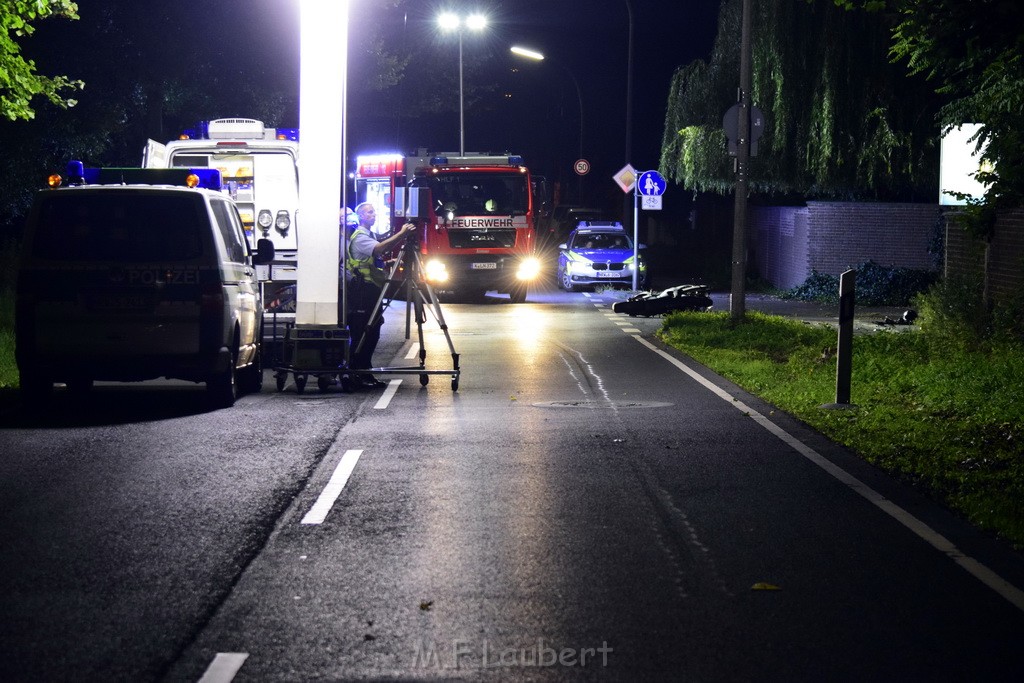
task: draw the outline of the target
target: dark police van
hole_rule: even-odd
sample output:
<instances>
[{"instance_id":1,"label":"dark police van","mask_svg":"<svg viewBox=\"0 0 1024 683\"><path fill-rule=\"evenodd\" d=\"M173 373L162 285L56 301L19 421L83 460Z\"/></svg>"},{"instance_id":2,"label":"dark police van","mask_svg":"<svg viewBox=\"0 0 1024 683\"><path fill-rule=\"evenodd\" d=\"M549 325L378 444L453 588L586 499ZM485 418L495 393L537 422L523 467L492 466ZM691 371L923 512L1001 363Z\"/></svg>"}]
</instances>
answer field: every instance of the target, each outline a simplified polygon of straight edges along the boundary
<instances>
[{"instance_id":1,"label":"dark police van","mask_svg":"<svg viewBox=\"0 0 1024 683\"><path fill-rule=\"evenodd\" d=\"M240 393L262 388L261 346L262 302L254 265L273 259L273 245L262 239L255 254L250 250L237 209L229 196L219 192L219 172L208 169L84 169L79 161L69 164L70 185L62 188L60 176L51 176L51 188L38 192L28 220L16 288L16 354L22 394L28 403L37 404L48 397L55 382L66 384L72 392L87 392L95 381L138 381L162 377L204 382L214 407L231 406Z\"/></svg>"}]
</instances>

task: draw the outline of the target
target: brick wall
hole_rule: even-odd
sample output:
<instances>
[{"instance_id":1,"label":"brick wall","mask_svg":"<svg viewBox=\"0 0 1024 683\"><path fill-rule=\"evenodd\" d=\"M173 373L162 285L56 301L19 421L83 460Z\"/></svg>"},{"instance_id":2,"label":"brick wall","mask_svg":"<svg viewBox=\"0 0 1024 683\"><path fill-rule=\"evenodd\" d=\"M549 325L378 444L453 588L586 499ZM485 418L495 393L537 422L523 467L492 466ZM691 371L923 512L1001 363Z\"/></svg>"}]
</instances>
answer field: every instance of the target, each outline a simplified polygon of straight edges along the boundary
<instances>
[{"instance_id":1,"label":"brick wall","mask_svg":"<svg viewBox=\"0 0 1024 683\"><path fill-rule=\"evenodd\" d=\"M989 248L988 257L989 290L993 300L1004 300L1024 289L1024 209L999 215ZM971 238L956 222L952 214L946 228L946 276L973 273L981 275L984 269L986 246L983 241Z\"/></svg>"},{"instance_id":2,"label":"brick wall","mask_svg":"<svg viewBox=\"0 0 1024 683\"><path fill-rule=\"evenodd\" d=\"M921 269L933 269L932 259L927 250L939 213L938 204L846 202L808 202L806 207L749 207L750 232L757 239L753 251L758 272L767 281L780 288L789 288L801 283L815 270L825 274L838 275L849 268L869 260L888 267L894 266Z\"/></svg>"},{"instance_id":3,"label":"brick wall","mask_svg":"<svg viewBox=\"0 0 1024 683\"><path fill-rule=\"evenodd\" d=\"M792 288L802 283L809 273L807 256L808 252L808 209L804 207L762 207L750 212L751 226L756 225L757 233L756 263L761 277L782 289Z\"/></svg>"}]
</instances>

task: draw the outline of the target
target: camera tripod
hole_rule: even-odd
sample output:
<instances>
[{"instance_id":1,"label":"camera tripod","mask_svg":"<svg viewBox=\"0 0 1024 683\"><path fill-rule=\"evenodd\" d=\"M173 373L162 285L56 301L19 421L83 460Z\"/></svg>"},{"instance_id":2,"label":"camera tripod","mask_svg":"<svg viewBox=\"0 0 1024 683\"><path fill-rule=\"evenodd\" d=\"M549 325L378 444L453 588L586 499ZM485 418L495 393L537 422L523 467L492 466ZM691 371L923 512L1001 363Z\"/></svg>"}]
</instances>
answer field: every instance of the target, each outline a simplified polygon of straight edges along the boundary
<instances>
[{"instance_id":1,"label":"camera tripod","mask_svg":"<svg viewBox=\"0 0 1024 683\"><path fill-rule=\"evenodd\" d=\"M422 276L423 269L419 251L419 238L409 236L387 275L385 283L370 315L367 325L354 350L360 350L365 340L367 330L379 322L383 312L395 298L394 293L403 292L406 305L406 339L411 338L411 322L415 320L419 347L418 356L419 366L397 367L376 367L361 372L377 374L417 374L421 385L427 386L430 375L451 375L451 391L458 391L460 374L459 355L455 349L436 294L431 286ZM427 370L425 366L426 355L423 330L427 309L433 315L445 337L454 365L451 370ZM359 374L358 370L349 370L347 374Z\"/></svg>"}]
</instances>

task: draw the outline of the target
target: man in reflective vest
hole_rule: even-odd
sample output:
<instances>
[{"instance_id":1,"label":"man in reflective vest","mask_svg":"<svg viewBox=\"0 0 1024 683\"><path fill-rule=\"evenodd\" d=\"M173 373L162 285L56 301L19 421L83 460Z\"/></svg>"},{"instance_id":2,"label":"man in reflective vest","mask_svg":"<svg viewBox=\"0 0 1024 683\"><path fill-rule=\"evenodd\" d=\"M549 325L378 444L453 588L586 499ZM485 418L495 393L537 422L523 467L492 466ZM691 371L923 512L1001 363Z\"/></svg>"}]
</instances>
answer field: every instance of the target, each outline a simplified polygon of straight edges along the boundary
<instances>
[{"instance_id":1,"label":"man in reflective vest","mask_svg":"<svg viewBox=\"0 0 1024 683\"><path fill-rule=\"evenodd\" d=\"M403 243L415 228L414 224L406 223L394 234L379 242L371 229L376 220L375 208L367 201L356 206L354 211L358 219L358 226L349 237L346 265L349 288L348 300L349 310L348 321L352 342L349 367L355 370L364 370L372 367L372 356L379 340L380 328L384 321L383 316L379 315L372 325L369 324L373 309L387 281L386 273L378 262L384 254ZM352 376L353 385L367 388L381 388L387 385L366 372Z\"/></svg>"}]
</instances>

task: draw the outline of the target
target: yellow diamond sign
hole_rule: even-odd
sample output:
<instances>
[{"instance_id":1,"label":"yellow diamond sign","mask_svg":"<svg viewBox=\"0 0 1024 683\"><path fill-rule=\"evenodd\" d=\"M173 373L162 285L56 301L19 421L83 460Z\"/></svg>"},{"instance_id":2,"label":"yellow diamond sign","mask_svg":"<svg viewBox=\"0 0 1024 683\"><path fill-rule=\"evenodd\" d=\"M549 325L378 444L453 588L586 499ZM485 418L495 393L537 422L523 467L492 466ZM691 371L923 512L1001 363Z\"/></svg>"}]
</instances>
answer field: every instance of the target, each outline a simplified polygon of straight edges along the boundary
<instances>
[{"instance_id":1,"label":"yellow diamond sign","mask_svg":"<svg viewBox=\"0 0 1024 683\"><path fill-rule=\"evenodd\" d=\"M625 193L631 192L635 184L637 175L635 169L628 163L613 176L614 180L622 190Z\"/></svg>"}]
</instances>

